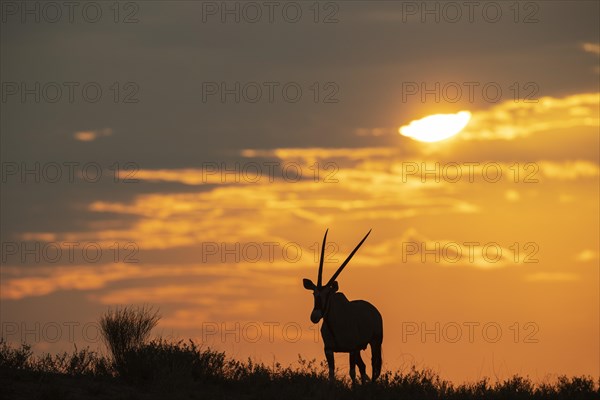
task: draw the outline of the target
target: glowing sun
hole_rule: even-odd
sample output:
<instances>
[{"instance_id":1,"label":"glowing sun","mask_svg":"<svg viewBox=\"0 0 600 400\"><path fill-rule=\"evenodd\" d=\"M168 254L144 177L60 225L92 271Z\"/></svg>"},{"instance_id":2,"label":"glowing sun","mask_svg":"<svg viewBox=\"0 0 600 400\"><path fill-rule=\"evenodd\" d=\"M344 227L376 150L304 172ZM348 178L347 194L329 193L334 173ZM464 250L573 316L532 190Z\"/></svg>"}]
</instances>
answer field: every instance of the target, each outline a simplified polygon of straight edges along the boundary
<instances>
[{"instance_id":1,"label":"glowing sun","mask_svg":"<svg viewBox=\"0 0 600 400\"><path fill-rule=\"evenodd\" d=\"M465 128L471 117L471 113L467 111L461 111L455 114L439 114L431 115L421 119L412 121L412 122L399 128L399 133L403 135L422 142L437 142L451 137L455 135Z\"/></svg>"}]
</instances>

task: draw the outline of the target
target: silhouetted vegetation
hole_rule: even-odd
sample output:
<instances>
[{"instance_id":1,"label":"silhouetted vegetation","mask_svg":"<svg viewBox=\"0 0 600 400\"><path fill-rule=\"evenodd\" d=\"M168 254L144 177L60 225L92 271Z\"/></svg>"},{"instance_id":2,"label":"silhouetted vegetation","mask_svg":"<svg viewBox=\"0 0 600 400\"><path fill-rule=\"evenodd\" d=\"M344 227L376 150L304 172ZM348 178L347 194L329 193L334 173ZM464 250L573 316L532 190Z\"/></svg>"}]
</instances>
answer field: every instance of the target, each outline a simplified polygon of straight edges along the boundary
<instances>
[{"instance_id":1,"label":"silhouetted vegetation","mask_svg":"<svg viewBox=\"0 0 600 400\"><path fill-rule=\"evenodd\" d=\"M150 336L151 331L156 325L160 317L157 312L148 306L134 307L124 307L110 310L100 318L100 326L103 339L112 356L117 369L125 367L127 362L126 357L130 357L131 352L136 352L146 343Z\"/></svg>"},{"instance_id":2,"label":"silhouetted vegetation","mask_svg":"<svg viewBox=\"0 0 600 400\"><path fill-rule=\"evenodd\" d=\"M170 342L162 339L149 340L149 332L159 319L158 314L146 307L137 309L127 308L109 312L101 320L110 357L86 349L80 350L75 347L72 353L33 355L30 345L24 344L15 348L0 338L0 398L77 399L160 399L164 398L235 399L487 399L600 399L600 383L591 377L559 377L555 382L534 384L530 379L518 376L492 384L486 378L474 383L455 385L429 370L412 369L406 372L384 371L376 383L352 386L347 378L332 383L328 380L326 363L299 358L297 365L284 367L277 363L270 367L252 360L239 361L227 357L225 353L201 347L191 341Z\"/></svg>"}]
</instances>

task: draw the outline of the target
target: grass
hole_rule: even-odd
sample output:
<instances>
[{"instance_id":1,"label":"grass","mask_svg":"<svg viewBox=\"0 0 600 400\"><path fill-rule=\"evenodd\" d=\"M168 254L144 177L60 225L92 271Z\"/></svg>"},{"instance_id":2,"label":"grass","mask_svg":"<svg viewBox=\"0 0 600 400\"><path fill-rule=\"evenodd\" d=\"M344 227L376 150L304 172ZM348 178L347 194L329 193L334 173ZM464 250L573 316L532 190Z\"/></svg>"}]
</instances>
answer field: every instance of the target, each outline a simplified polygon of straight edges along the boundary
<instances>
[{"instance_id":1,"label":"grass","mask_svg":"<svg viewBox=\"0 0 600 400\"><path fill-rule=\"evenodd\" d=\"M160 318L157 310L153 310L152 307L142 306L137 308L125 306L125 307L110 310L100 318L100 326L103 339L114 360L116 367L124 366L126 361L124 358L129 352L137 350L146 343L150 336L151 331L156 325Z\"/></svg>"},{"instance_id":2,"label":"grass","mask_svg":"<svg viewBox=\"0 0 600 400\"><path fill-rule=\"evenodd\" d=\"M86 349L74 349L71 353L34 355L27 343L15 348L0 338L0 398L23 399L227 399L442 399L600 399L600 384L591 377L559 377L554 383L535 384L526 377L515 376L502 382L490 383L487 378L474 383L455 385L441 378L433 371L413 368L407 372L385 371L377 382L352 387L346 377L332 383L328 381L326 363L299 358L297 365L284 367L279 364L268 366L250 359L243 361L228 358L225 353L202 347L191 341L170 342L159 338L149 340L150 331L158 320L158 313L147 307L127 308L107 312L101 319L101 327L110 355L106 356Z\"/></svg>"}]
</instances>

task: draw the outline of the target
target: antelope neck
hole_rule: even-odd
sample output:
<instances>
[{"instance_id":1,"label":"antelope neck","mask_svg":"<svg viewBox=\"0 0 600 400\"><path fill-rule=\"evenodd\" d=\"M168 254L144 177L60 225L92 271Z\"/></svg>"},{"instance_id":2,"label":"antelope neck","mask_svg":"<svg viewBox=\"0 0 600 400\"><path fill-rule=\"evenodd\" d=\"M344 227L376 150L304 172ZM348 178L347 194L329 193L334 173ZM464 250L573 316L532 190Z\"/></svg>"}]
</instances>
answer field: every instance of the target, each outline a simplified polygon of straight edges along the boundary
<instances>
[{"instance_id":1,"label":"antelope neck","mask_svg":"<svg viewBox=\"0 0 600 400\"><path fill-rule=\"evenodd\" d=\"M330 298L336 293L333 293L329 295L323 306L323 319L325 320L330 308Z\"/></svg>"}]
</instances>

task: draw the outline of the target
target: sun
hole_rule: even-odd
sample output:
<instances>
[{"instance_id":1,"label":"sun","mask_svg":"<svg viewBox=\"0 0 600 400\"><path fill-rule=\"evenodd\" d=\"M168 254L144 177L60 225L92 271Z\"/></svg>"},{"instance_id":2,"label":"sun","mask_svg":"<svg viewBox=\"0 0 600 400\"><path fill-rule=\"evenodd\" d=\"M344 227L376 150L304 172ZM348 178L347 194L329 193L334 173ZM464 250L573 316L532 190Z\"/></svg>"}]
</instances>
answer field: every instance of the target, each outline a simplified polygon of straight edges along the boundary
<instances>
[{"instance_id":1,"label":"sun","mask_svg":"<svg viewBox=\"0 0 600 400\"><path fill-rule=\"evenodd\" d=\"M454 114L439 114L431 115L421 119L412 121L412 122L399 128L400 134L422 142L437 142L451 137L455 135L465 128L471 118L471 113L468 111L461 111Z\"/></svg>"}]
</instances>

